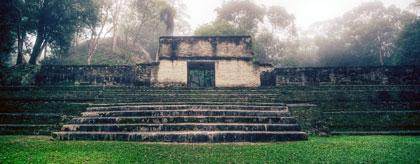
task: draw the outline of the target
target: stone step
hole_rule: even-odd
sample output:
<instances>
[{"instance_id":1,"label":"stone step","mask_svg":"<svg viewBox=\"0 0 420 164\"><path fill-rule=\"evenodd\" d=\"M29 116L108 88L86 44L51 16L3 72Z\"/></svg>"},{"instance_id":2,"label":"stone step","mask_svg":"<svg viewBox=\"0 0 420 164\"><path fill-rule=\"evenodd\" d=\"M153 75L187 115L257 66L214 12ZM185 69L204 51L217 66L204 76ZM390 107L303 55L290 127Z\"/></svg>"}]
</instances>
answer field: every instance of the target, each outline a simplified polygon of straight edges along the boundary
<instances>
[{"instance_id":1,"label":"stone step","mask_svg":"<svg viewBox=\"0 0 420 164\"><path fill-rule=\"evenodd\" d=\"M199 102L140 102L134 101L136 102L132 102L108 103L110 102L104 103L94 103L90 104L91 107L95 107L114 106L131 106L150 105L234 105L261 106L283 106L286 104L282 103L276 103L256 102L226 102L228 101L222 102L205 102L207 101Z\"/></svg>"},{"instance_id":2,"label":"stone step","mask_svg":"<svg viewBox=\"0 0 420 164\"><path fill-rule=\"evenodd\" d=\"M296 124L297 122L294 117L267 117L245 116L148 116L146 117L82 117L74 118L69 122L72 124L128 124L145 123L149 123L149 124L153 123L157 124L170 123L254 123L277 124Z\"/></svg>"},{"instance_id":3,"label":"stone step","mask_svg":"<svg viewBox=\"0 0 420 164\"><path fill-rule=\"evenodd\" d=\"M0 113L0 124L45 124L56 123L63 119L60 115L61 114L53 113Z\"/></svg>"},{"instance_id":4,"label":"stone step","mask_svg":"<svg viewBox=\"0 0 420 164\"><path fill-rule=\"evenodd\" d=\"M199 100L208 99L214 101L216 101L222 99L228 99L233 101L237 101L253 99L258 100L263 100L265 99L274 101L279 99L279 96L275 97L266 97L262 96L254 97L249 97L245 95L240 94L234 95L209 96L204 94L194 94L196 95L184 96L172 96L168 95L154 96L145 95L139 96L120 96L116 95L108 97L104 97L98 96L94 98L99 99L107 100L118 99L129 99L133 100L137 99L146 100L167 99L172 100ZM76 98L79 96L75 96Z\"/></svg>"},{"instance_id":5,"label":"stone step","mask_svg":"<svg viewBox=\"0 0 420 164\"><path fill-rule=\"evenodd\" d=\"M94 131L125 132L140 132L163 131L301 131L300 127L296 124L254 124L232 123L173 123L171 124L71 124L63 126L62 131Z\"/></svg>"},{"instance_id":6,"label":"stone step","mask_svg":"<svg viewBox=\"0 0 420 164\"><path fill-rule=\"evenodd\" d=\"M12 93L27 92L31 92L38 93L36 92L51 93L105 93L109 93L113 94L124 93L130 94L131 93L246 93L269 93L276 92L282 90L272 89L266 89L260 88L256 89L250 88L227 88L205 89L179 88L159 88L161 89L156 88L152 89L124 88L115 89L103 88L96 88L92 87L84 89L78 88L68 88L52 87L49 89L41 88L33 88L29 90L23 89L14 89L4 90L0 89L3 93L7 93L14 92Z\"/></svg>"},{"instance_id":7,"label":"stone step","mask_svg":"<svg viewBox=\"0 0 420 164\"><path fill-rule=\"evenodd\" d=\"M306 140L307 138L306 133L298 131L277 132L255 131L250 132L246 131L180 131L176 132L57 132L53 133L53 138L61 140L109 140L132 141L159 142L188 142L192 143L203 142L266 142L285 141L289 141Z\"/></svg>"},{"instance_id":8,"label":"stone step","mask_svg":"<svg viewBox=\"0 0 420 164\"><path fill-rule=\"evenodd\" d=\"M108 111L129 110L172 110L191 109L204 109L235 110L259 110L274 111L287 110L287 106L255 106L235 105L140 105L136 106L120 106L98 107L91 107L87 108L87 111Z\"/></svg>"},{"instance_id":9,"label":"stone step","mask_svg":"<svg viewBox=\"0 0 420 164\"><path fill-rule=\"evenodd\" d=\"M60 126L57 124L0 124L0 135L10 135L8 134L15 135L50 135L51 133L51 131L56 131L60 129Z\"/></svg>"},{"instance_id":10,"label":"stone step","mask_svg":"<svg viewBox=\"0 0 420 164\"><path fill-rule=\"evenodd\" d=\"M165 95L159 95L151 96L147 94L143 95L110 95L106 96L102 95L71 94L49 94L45 93L41 94L36 94L29 96L30 92L22 95L14 94L0 95L1 99L9 100L30 99L50 100L61 99L75 100L80 99L86 99L109 100L117 99L138 100L149 100L164 99L162 98L169 99L181 100L196 99L209 99L213 100L222 99L230 99L238 101L245 99L251 99L260 100L264 99L271 100L276 100L282 98L281 95L271 96L263 94L259 96L253 95L255 96L250 96L245 94L241 94L217 95L197 94L187 95L175 95L171 94Z\"/></svg>"},{"instance_id":11,"label":"stone step","mask_svg":"<svg viewBox=\"0 0 420 164\"><path fill-rule=\"evenodd\" d=\"M133 91L127 92L67 92L69 91L63 92L58 91L52 92L47 92L43 91L35 92L26 91L20 92L19 91L13 92L6 92L0 93L0 97L4 98L9 97L29 97L33 96L38 97L72 97L76 96L87 97L112 98L119 97L172 97L170 98L179 97L185 97L183 98L199 96L212 97L218 97L218 95L225 97L251 97L256 98L260 97L275 98L279 96L280 94L276 92L271 91L245 92L246 91L238 92L181 92L168 90L164 92L137 92ZM28 95L30 92L31 96Z\"/></svg>"},{"instance_id":12,"label":"stone step","mask_svg":"<svg viewBox=\"0 0 420 164\"><path fill-rule=\"evenodd\" d=\"M285 117L289 117L290 115L288 111L271 111L249 110L231 110L199 109L187 109L183 110L136 110L114 111L103 111L83 112L82 115L84 117L97 117L101 116L103 117L136 116L270 116Z\"/></svg>"},{"instance_id":13,"label":"stone step","mask_svg":"<svg viewBox=\"0 0 420 164\"><path fill-rule=\"evenodd\" d=\"M1 86L0 91L18 91L22 90L29 91L35 91L39 90L54 91L58 90L69 91L123 91L153 91L168 90L191 91L195 91L232 90L247 90L251 91L256 90L277 90L281 91L286 89L291 90L324 90L328 89L331 90L335 90L352 89L350 90L371 89L379 90L388 89L399 89L397 90L406 89L420 89L420 86L416 85L347 85L332 85L322 84L324 85L308 86L303 86L293 85L272 87L258 88L196 88L168 88L157 88L137 86L83 86L54 85L44 86Z\"/></svg>"},{"instance_id":14,"label":"stone step","mask_svg":"<svg viewBox=\"0 0 420 164\"><path fill-rule=\"evenodd\" d=\"M0 98L0 113L46 113L57 114L61 116L75 115L79 115L81 112L85 111L88 106L89 108L89 103L77 103L61 102L39 101L9 101L1 100Z\"/></svg>"},{"instance_id":15,"label":"stone step","mask_svg":"<svg viewBox=\"0 0 420 164\"><path fill-rule=\"evenodd\" d=\"M75 96L73 97L12 97L0 98L4 101L49 101L64 102L62 101L71 102L87 102L110 103L125 103L140 102L152 104L172 104L175 102L178 104L221 104L219 105L228 104L242 104L246 105L250 104L255 105L253 104L268 103L280 103L280 99L268 99L260 98L262 99L242 98L165 98L165 97L149 99L144 97L132 98L117 98L119 97L111 98L95 98L94 96L88 97L83 97ZM200 97L199 95L196 97Z\"/></svg>"},{"instance_id":16,"label":"stone step","mask_svg":"<svg viewBox=\"0 0 420 164\"><path fill-rule=\"evenodd\" d=\"M196 97L172 97L174 98L162 96L163 97L119 97L105 98L95 97L94 99L95 101L110 102L108 101L115 102L133 101L146 102L203 102L201 101L210 102L276 102L280 100L281 99L275 98L263 98L265 97L256 98L238 97L240 98L229 97L223 98L225 97L216 97L212 98L206 97L199 95L194 96Z\"/></svg>"},{"instance_id":17,"label":"stone step","mask_svg":"<svg viewBox=\"0 0 420 164\"><path fill-rule=\"evenodd\" d=\"M146 95L144 96L117 96L103 97L99 96L95 97L85 97L88 98L93 98L97 101L113 101L117 99L120 100L143 101L154 101L158 102L175 101L203 101L205 100L211 102L217 102L225 100L225 101L242 102L240 101L261 102L265 102L263 101L270 102L277 101L281 100L280 97L266 97L262 96L258 97L251 97L238 95L236 96L218 96L212 97L205 95L194 95L190 97L174 96L173 97L162 95L164 96L154 97L150 97ZM80 98L79 96L75 96L73 97L69 97L69 99L75 98L74 99Z\"/></svg>"},{"instance_id":18,"label":"stone step","mask_svg":"<svg viewBox=\"0 0 420 164\"><path fill-rule=\"evenodd\" d=\"M313 88L309 87L297 88L298 89L288 88L286 89L282 88L273 88L267 89L261 88L255 89L245 88L227 89L229 88L207 89L176 89L172 88L152 89L148 89L144 90L140 89L129 89L131 88L123 89L114 89L90 88L86 90L83 90L76 88L63 89L58 87L54 87L50 89L36 88L29 90L22 89L8 90L1 90L2 95L8 95L5 93L12 93L21 94L30 92L32 93L71 94L170 94L174 93L185 94L218 94L241 93L249 93L262 94L269 93L273 94L281 92L305 91L306 92L310 91L317 92L339 92L344 91L357 92L370 91L368 92L377 91L388 91L392 92L397 91L407 91L420 90L420 88L417 84L417 86L407 86L406 88L402 87L393 88L389 87L379 88L375 88L375 86L356 86L353 88L333 88L336 86L331 86L325 87L317 86Z\"/></svg>"},{"instance_id":19,"label":"stone step","mask_svg":"<svg viewBox=\"0 0 420 164\"><path fill-rule=\"evenodd\" d=\"M187 97L197 95L216 96L214 97L221 96L271 96L275 97L279 94L275 91L268 91L264 90L254 91L248 91L246 92L242 91L238 92L232 91L206 92L199 91L197 92L181 92L174 90L172 91L168 90L164 92L157 92L153 91L149 92L103 92L99 93L99 96L115 96L113 95L122 96L149 96L154 97L154 96L158 97L165 96L183 96Z\"/></svg>"}]
</instances>

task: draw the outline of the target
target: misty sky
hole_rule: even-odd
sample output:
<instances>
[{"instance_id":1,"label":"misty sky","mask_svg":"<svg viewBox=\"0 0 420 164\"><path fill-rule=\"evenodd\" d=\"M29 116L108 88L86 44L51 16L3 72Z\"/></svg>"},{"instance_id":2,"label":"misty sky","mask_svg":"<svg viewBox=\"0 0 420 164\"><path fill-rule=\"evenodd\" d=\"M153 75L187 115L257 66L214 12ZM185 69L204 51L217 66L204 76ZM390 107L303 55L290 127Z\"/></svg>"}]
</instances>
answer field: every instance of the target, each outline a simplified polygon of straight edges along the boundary
<instances>
[{"instance_id":1,"label":"misty sky","mask_svg":"<svg viewBox=\"0 0 420 164\"><path fill-rule=\"evenodd\" d=\"M345 12L350 10L355 7L364 2L369 2L373 0L255 0L256 4L261 4L265 6L279 5L285 7L289 13L293 13L296 18L295 22L299 28L306 28L315 22L320 21L327 20L336 17L341 16ZM208 23L216 18L216 14L214 10L218 7L220 7L225 0L183 0L187 7L187 13L190 17L189 22L192 28L193 29L202 24ZM411 2L414 2L414 0L380 0L387 6L388 6L393 4L400 8L406 9Z\"/></svg>"}]
</instances>

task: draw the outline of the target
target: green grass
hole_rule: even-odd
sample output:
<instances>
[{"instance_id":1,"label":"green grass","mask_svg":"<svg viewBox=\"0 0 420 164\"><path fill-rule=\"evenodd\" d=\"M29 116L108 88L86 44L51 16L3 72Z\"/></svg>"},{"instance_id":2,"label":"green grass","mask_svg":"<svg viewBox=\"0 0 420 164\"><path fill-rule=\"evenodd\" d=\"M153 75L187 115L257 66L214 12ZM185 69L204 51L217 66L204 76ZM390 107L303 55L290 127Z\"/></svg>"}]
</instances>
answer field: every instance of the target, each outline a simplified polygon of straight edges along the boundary
<instances>
[{"instance_id":1,"label":"green grass","mask_svg":"<svg viewBox=\"0 0 420 164\"><path fill-rule=\"evenodd\" d=\"M420 163L420 137L408 136L345 136L323 137L310 137L309 141L297 142L263 143L221 144L176 144L154 143L122 142L82 141L50 141L48 136L0 136L0 163Z\"/></svg>"}]
</instances>

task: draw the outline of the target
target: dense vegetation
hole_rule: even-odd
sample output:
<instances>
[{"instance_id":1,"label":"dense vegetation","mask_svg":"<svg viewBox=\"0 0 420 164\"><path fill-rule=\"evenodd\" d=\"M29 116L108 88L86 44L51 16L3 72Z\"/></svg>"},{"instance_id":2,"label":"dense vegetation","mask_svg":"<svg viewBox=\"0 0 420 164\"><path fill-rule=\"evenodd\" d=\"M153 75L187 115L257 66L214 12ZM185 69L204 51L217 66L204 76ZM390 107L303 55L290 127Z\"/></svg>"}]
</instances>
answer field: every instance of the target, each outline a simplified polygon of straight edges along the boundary
<instances>
[{"instance_id":1,"label":"dense vegetation","mask_svg":"<svg viewBox=\"0 0 420 164\"><path fill-rule=\"evenodd\" d=\"M418 65L419 51L419 20L415 13L419 14L420 0L416 0L411 4L409 9L401 9L394 6L386 6L380 1L367 2L331 20L316 23L308 29L297 28L295 24L295 16L281 6L262 6L251 0L232 0L224 2L216 11L217 15L216 19L195 29L191 30L187 21L188 16L185 12L184 0L49 0L6 0L0 4L0 27L2 35L0 35L0 66L10 66L24 64L129 64L142 63L154 61L157 50L159 36L166 35L220 35L251 35L254 40L255 60L259 62L271 63L277 66L343 66L366 65Z\"/></svg>"},{"instance_id":2,"label":"dense vegetation","mask_svg":"<svg viewBox=\"0 0 420 164\"><path fill-rule=\"evenodd\" d=\"M1 10L1 20L0 24L2 32L0 45L1 65L16 65L28 63L33 64L69 64L121 64L128 63L133 64L141 62L149 62L156 52L158 37L162 35L172 35L176 29L178 34L183 28L187 28L188 24L183 20L182 13L179 9L183 5L177 1L167 0L67 0L7 0L0 4ZM116 58L124 58L124 61L119 60L109 63L102 60L112 60ZM104 55L96 59L97 54Z\"/></svg>"},{"instance_id":3,"label":"dense vegetation","mask_svg":"<svg viewBox=\"0 0 420 164\"><path fill-rule=\"evenodd\" d=\"M295 17L284 8L279 6L272 6L267 9L263 6L259 6L248 0L235 0L224 3L217 11L217 19L213 22L202 26L195 30L195 35L250 35L254 37L256 55L258 61L267 62L280 66L343 66L380 65L396 65L401 64L410 65L417 64L415 59L420 57L419 48L418 26L414 25L419 21L413 13L393 6L386 7L382 2L376 1L365 3L345 13L344 15L331 20L316 23L307 30L297 29L294 23ZM412 5L413 8L418 10L420 6L420 1L416 0Z\"/></svg>"},{"instance_id":4,"label":"dense vegetation","mask_svg":"<svg viewBox=\"0 0 420 164\"><path fill-rule=\"evenodd\" d=\"M169 144L149 143L117 142L99 142L72 141L64 142L50 141L49 137L15 136L0 136L0 162L3 163L408 163L420 163L420 138L407 136L346 136L324 137L310 137L309 141L261 144L256 143L232 144Z\"/></svg>"}]
</instances>

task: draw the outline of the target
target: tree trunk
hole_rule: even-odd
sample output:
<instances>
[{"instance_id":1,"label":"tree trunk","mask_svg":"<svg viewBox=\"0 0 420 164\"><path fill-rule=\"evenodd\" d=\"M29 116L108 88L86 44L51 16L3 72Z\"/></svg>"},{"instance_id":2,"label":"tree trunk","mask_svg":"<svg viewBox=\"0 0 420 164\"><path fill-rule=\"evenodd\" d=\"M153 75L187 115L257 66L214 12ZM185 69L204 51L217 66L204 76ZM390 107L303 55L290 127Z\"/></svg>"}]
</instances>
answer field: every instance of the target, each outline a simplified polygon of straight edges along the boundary
<instances>
[{"instance_id":1,"label":"tree trunk","mask_svg":"<svg viewBox=\"0 0 420 164\"><path fill-rule=\"evenodd\" d=\"M112 48L112 52L114 52L115 54L117 43L117 38L116 33L117 29L116 31L117 27L115 25L113 32L113 37Z\"/></svg>"},{"instance_id":2,"label":"tree trunk","mask_svg":"<svg viewBox=\"0 0 420 164\"><path fill-rule=\"evenodd\" d=\"M24 59L23 52L23 45L26 38L26 31L22 29L22 23L21 10L17 9L18 13L17 33L18 45L18 54L17 58L16 65L25 64L26 64L26 60Z\"/></svg>"},{"instance_id":3,"label":"tree trunk","mask_svg":"<svg viewBox=\"0 0 420 164\"><path fill-rule=\"evenodd\" d=\"M383 56L384 58L382 51L382 40L380 36L379 37L379 33L377 38L379 43L379 61L381 66L385 65L384 64L384 61Z\"/></svg>"},{"instance_id":4,"label":"tree trunk","mask_svg":"<svg viewBox=\"0 0 420 164\"><path fill-rule=\"evenodd\" d=\"M96 26L92 26L90 30L91 30L91 36L88 47L88 55L87 64L90 65L92 61L93 55L95 55L97 48L99 44L99 41L100 39L106 24L107 19L108 21L109 9L107 9L105 15L100 24L101 27L99 33L96 32Z\"/></svg>"},{"instance_id":5,"label":"tree trunk","mask_svg":"<svg viewBox=\"0 0 420 164\"><path fill-rule=\"evenodd\" d=\"M150 62L152 57L145 48L141 45L137 46L139 47L140 51L142 51L144 55L145 55L147 59L145 59L149 61L147 62Z\"/></svg>"},{"instance_id":6,"label":"tree trunk","mask_svg":"<svg viewBox=\"0 0 420 164\"><path fill-rule=\"evenodd\" d=\"M35 65L38 63L36 63L42 51L43 43L44 45L45 40L42 33L41 34L37 34L39 35L37 36L35 44L32 50L31 56L29 62L29 64Z\"/></svg>"},{"instance_id":7,"label":"tree trunk","mask_svg":"<svg viewBox=\"0 0 420 164\"><path fill-rule=\"evenodd\" d=\"M117 38L118 22L118 15L114 15L115 20L113 20L113 33L112 40L113 38L112 45L112 52L114 52L115 53L117 45Z\"/></svg>"},{"instance_id":8,"label":"tree trunk","mask_svg":"<svg viewBox=\"0 0 420 164\"><path fill-rule=\"evenodd\" d=\"M47 43L44 43L42 47L43 55L43 59L47 58L47 52L48 54L47 49Z\"/></svg>"},{"instance_id":9,"label":"tree trunk","mask_svg":"<svg viewBox=\"0 0 420 164\"><path fill-rule=\"evenodd\" d=\"M79 30L76 30L75 34L74 38L75 36L74 41L74 46L72 47L77 47L79 44Z\"/></svg>"},{"instance_id":10,"label":"tree trunk","mask_svg":"<svg viewBox=\"0 0 420 164\"><path fill-rule=\"evenodd\" d=\"M99 35L95 33L97 32L96 31L95 28L92 28L92 30L91 39L89 40L88 49L88 55L87 64L90 65L91 65L92 61L92 59L94 55L95 54L99 43L100 35L102 33L102 28L100 32L99 31Z\"/></svg>"},{"instance_id":11,"label":"tree trunk","mask_svg":"<svg viewBox=\"0 0 420 164\"><path fill-rule=\"evenodd\" d=\"M98 45L98 41L97 43L96 39L94 39L90 41L89 46L90 44L88 54L87 64L90 65L91 65L93 56L96 52L97 47Z\"/></svg>"},{"instance_id":12,"label":"tree trunk","mask_svg":"<svg viewBox=\"0 0 420 164\"><path fill-rule=\"evenodd\" d=\"M91 63L93 55L91 54L88 55L87 64L90 65L91 65Z\"/></svg>"},{"instance_id":13,"label":"tree trunk","mask_svg":"<svg viewBox=\"0 0 420 164\"><path fill-rule=\"evenodd\" d=\"M23 50L23 44L26 37L25 38L26 32L24 32L21 28L20 22L18 25L17 35L19 36L17 36L18 40L18 51L16 65L25 64L26 64L26 60L24 59Z\"/></svg>"},{"instance_id":14,"label":"tree trunk","mask_svg":"<svg viewBox=\"0 0 420 164\"><path fill-rule=\"evenodd\" d=\"M112 51L113 52L115 53L117 46L117 35L119 23L119 19L121 10L124 0L116 0L115 2L114 0L115 6L114 10L112 14L113 34Z\"/></svg>"}]
</instances>

